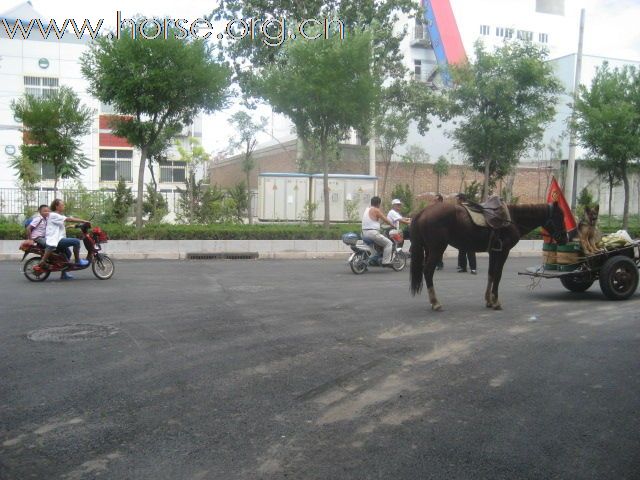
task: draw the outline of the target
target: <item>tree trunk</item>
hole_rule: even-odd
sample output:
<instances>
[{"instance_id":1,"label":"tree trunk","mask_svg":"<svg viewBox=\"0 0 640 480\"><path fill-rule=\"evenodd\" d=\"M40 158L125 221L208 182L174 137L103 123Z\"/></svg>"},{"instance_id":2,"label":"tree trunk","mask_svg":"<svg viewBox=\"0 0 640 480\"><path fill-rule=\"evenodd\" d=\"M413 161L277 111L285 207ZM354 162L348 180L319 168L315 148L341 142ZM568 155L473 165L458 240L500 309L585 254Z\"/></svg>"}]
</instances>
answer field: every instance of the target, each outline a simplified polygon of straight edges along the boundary
<instances>
[{"instance_id":1,"label":"tree trunk","mask_svg":"<svg viewBox=\"0 0 640 480\"><path fill-rule=\"evenodd\" d=\"M628 227L629 193L630 195L629 181L626 170L623 170L622 175L623 182L624 188L624 200L623 219L623 223L622 228L627 231Z\"/></svg>"},{"instance_id":2,"label":"tree trunk","mask_svg":"<svg viewBox=\"0 0 640 480\"><path fill-rule=\"evenodd\" d=\"M484 178L482 197L482 200L485 201L487 200L489 191L489 184L490 174L491 160L489 159L485 159Z\"/></svg>"},{"instance_id":3,"label":"tree trunk","mask_svg":"<svg viewBox=\"0 0 640 480\"><path fill-rule=\"evenodd\" d=\"M416 174L417 170L417 165L414 164L413 170L412 181L412 194L414 195L414 199L416 194L415 189Z\"/></svg>"},{"instance_id":4,"label":"tree trunk","mask_svg":"<svg viewBox=\"0 0 640 480\"><path fill-rule=\"evenodd\" d=\"M330 226L330 207L329 194L328 171L327 146L327 138L321 137L320 141L321 157L323 168L323 183L324 205L324 220L323 225L327 230Z\"/></svg>"},{"instance_id":5,"label":"tree trunk","mask_svg":"<svg viewBox=\"0 0 640 480\"><path fill-rule=\"evenodd\" d=\"M58 176L56 172L54 180L54 199L57 198L57 194L58 190L57 186L58 184Z\"/></svg>"},{"instance_id":6,"label":"tree trunk","mask_svg":"<svg viewBox=\"0 0 640 480\"><path fill-rule=\"evenodd\" d=\"M247 193L247 209L248 221L251 226L253 223L253 218L251 202L252 197L251 193L250 184L250 171L246 171Z\"/></svg>"},{"instance_id":7,"label":"tree trunk","mask_svg":"<svg viewBox=\"0 0 640 480\"><path fill-rule=\"evenodd\" d=\"M611 226L612 210L612 200L613 184L613 180L610 179L609 184L609 191L608 208L608 212L609 216L608 221L608 226Z\"/></svg>"},{"instance_id":8,"label":"tree trunk","mask_svg":"<svg viewBox=\"0 0 640 480\"><path fill-rule=\"evenodd\" d=\"M145 166L147 154L146 148L142 148L138 176L138 188L136 204L136 226L139 230L142 226L143 207L144 185L144 180Z\"/></svg>"},{"instance_id":9,"label":"tree trunk","mask_svg":"<svg viewBox=\"0 0 640 480\"><path fill-rule=\"evenodd\" d=\"M436 193L440 193L440 174L436 174Z\"/></svg>"},{"instance_id":10,"label":"tree trunk","mask_svg":"<svg viewBox=\"0 0 640 480\"><path fill-rule=\"evenodd\" d=\"M390 164L390 157L389 159L385 159L385 166L383 178L383 184L381 194L381 198L384 198L386 193L386 187L388 175Z\"/></svg>"}]
</instances>

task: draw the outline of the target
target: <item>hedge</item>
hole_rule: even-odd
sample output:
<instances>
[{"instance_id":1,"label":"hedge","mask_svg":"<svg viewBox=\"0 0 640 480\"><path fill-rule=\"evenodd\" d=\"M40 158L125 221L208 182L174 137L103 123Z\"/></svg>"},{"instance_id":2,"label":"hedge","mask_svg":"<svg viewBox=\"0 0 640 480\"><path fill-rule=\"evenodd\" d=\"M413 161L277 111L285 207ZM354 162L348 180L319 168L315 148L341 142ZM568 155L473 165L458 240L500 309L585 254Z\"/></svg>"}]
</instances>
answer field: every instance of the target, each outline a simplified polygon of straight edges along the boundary
<instances>
[{"instance_id":1,"label":"hedge","mask_svg":"<svg viewBox=\"0 0 640 480\"><path fill-rule=\"evenodd\" d=\"M315 239L340 239L343 233L354 231L360 231L360 224L342 224L332 225L329 230L317 225L275 224L242 225L232 224L200 225L184 225L164 224L148 225L139 230L132 226L126 225L113 224L100 226L112 240L130 240L145 239L168 240L223 240L246 239L262 240L271 239L296 240ZM16 240L24 238L24 229L21 225L13 223L0 224L0 240ZM80 231L67 227L67 236L80 236Z\"/></svg>"},{"instance_id":2,"label":"hedge","mask_svg":"<svg viewBox=\"0 0 640 480\"><path fill-rule=\"evenodd\" d=\"M361 228L360 224L333 224L328 231L319 225L273 224L241 225L233 224L198 225L185 225L165 224L147 225L138 231L134 226L126 225L113 224L99 226L108 233L111 240L129 240L144 239L167 240L229 240L242 239L265 240L271 239L292 240L321 239L333 240L341 238L342 234L352 231L359 232ZM0 223L0 240L19 240L24 238L24 229L22 225L14 223ZM537 229L522 238L527 240L541 239L540 231ZM67 227L67 235L80 236L80 231ZM640 229L629 229L630 235L634 238L640 237ZM602 227L602 232L606 234L618 231L617 227L610 228Z\"/></svg>"}]
</instances>

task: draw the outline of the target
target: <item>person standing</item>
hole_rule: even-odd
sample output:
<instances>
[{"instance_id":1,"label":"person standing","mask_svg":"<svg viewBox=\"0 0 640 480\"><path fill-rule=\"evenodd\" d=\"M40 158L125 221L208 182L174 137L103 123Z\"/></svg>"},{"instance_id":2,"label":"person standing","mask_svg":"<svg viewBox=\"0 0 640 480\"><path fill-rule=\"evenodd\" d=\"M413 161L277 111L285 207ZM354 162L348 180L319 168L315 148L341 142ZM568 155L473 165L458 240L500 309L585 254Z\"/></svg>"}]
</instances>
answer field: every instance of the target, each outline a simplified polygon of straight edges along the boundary
<instances>
[{"instance_id":1,"label":"person standing","mask_svg":"<svg viewBox=\"0 0 640 480\"><path fill-rule=\"evenodd\" d=\"M458 257L458 267L457 272L462 273L467 272L467 258L468 260L469 267L470 269L470 273L474 275L477 274L477 265L475 252L469 251L459 250ZM461 205L468 200L467 199L466 195L462 193L458 193L456 196L457 205Z\"/></svg>"}]
</instances>

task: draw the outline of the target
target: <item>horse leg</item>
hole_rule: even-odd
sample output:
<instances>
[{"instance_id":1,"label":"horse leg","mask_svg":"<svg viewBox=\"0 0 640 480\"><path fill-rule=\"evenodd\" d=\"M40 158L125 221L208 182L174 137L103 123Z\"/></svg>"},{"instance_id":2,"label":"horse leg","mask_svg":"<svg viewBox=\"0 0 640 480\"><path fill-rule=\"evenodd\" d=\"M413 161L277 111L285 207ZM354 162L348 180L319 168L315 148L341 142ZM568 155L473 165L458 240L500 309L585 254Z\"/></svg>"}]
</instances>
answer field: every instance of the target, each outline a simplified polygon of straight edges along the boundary
<instances>
[{"instance_id":1,"label":"horse leg","mask_svg":"<svg viewBox=\"0 0 640 480\"><path fill-rule=\"evenodd\" d=\"M492 305L493 310L502 310L501 304L498 298L498 291L499 285L501 278L504 265L508 256L508 251L504 251L500 252L497 252L496 257L494 276L491 295Z\"/></svg>"},{"instance_id":2,"label":"horse leg","mask_svg":"<svg viewBox=\"0 0 640 480\"><path fill-rule=\"evenodd\" d=\"M485 293L486 308L492 308L493 306L491 295L491 292L494 278L495 264L495 253L489 251L489 265L488 270L487 285Z\"/></svg>"},{"instance_id":3,"label":"horse leg","mask_svg":"<svg viewBox=\"0 0 640 480\"><path fill-rule=\"evenodd\" d=\"M431 306L434 311L442 311L442 306L436 296L433 283L433 279L435 268L439 259L441 259L444 252L444 248L440 249L430 248L427 257L424 268L424 276Z\"/></svg>"}]
</instances>

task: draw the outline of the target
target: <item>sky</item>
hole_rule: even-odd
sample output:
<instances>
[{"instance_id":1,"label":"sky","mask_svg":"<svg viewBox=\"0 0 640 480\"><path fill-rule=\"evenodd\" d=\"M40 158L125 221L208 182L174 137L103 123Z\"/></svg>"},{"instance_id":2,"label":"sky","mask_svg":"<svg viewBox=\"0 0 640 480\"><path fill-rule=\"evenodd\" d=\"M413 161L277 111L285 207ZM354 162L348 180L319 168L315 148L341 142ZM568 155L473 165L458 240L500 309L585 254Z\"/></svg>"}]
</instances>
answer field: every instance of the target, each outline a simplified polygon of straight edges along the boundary
<instances>
[{"instance_id":1,"label":"sky","mask_svg":"<svg viewBox=\"0 0 640 480\"><path fill-rule=\"evenodd\" d=\"M586 9L586 18L584 52L588 54L635 60L640 60L640 30L637 26L640 16L640 0L566 0ZM81 22L86 18L93 22L103 18L105 25L114 26L116 22L116 11L120 10L123 17L133 16L138 13L145 17L160 17L183 18L191 21L211 12L218 2L201 0L178 2L174 0L111 0L107 2L93 2L85 0L31 0L32 5L45 19L54 18L59 24L67 18L72 18ZM232 132L226 120L239 107L235 106L228 110L212 115L205 116L203 123L203 144L207 150L215 153L226 150ZM293 138L289 129L278 115L274 115L273 136L282 141ZM8 10L22 2L18 0L0 0L0 12ZM256 114L266 116L271 123L271 111L269 107L265 107ZM260 142L271 142L271 125L266 133L260 138ZM485 8L491 0L476 1L473 8ZM516 2L530 2L535 0L510 0Z\"/></svg>"}]
</instances>

